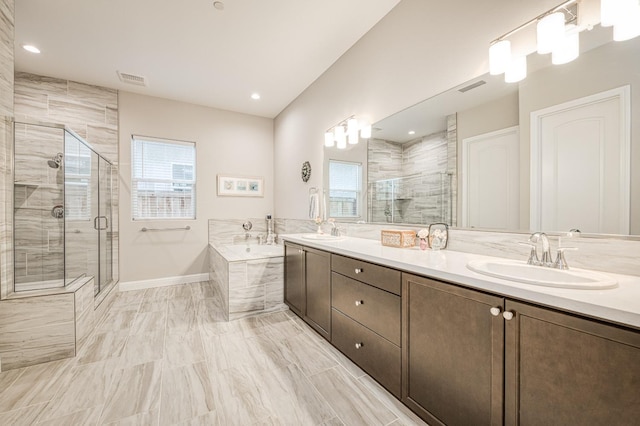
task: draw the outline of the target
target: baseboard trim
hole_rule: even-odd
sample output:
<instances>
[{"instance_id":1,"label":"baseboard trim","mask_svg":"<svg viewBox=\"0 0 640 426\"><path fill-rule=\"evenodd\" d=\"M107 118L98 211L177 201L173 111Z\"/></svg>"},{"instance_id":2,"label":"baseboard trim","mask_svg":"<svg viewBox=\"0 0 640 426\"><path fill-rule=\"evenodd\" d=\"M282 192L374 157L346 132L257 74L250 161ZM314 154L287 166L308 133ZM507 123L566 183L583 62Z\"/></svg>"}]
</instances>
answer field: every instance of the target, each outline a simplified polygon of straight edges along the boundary
<instances>
[{"instance_id":1,"label":"baseboard trim","mask_svg":"<svg viewBox=\"0 0 640 426\"><path fill-rule=\"evenodd\" d=\"M207 281L209 280L209 273L201 273L197 274L160 278L145 280L122 282L119 283L119 291L126 291L139 290L176 285L191 283Z\"/></svg>"}]
</instances>

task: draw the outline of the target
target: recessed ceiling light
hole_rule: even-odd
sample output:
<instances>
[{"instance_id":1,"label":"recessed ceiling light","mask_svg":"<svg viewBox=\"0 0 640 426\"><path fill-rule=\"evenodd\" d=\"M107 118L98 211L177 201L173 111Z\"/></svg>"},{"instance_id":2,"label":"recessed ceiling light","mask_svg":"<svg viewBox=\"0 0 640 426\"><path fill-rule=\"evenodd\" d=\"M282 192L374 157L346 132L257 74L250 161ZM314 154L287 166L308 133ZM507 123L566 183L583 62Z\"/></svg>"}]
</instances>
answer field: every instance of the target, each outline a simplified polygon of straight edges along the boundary
<instances>
[{"instance_id":1,"label":"recessed ceiling light","mask_svg":"<svg viewBox=\"0 0 640 426\"><path fill-rule=\"evenodd\" d=\"M407 133L410 135L414 135L415 133L416 132L412 130Z\"/></svg>"},{"instance_id":2,"label":"recessed ceiling light","mask_svg":"<svg viewBox=\"0 0 640 426\"><path fill-rule=\"evenodd\" d=\"M259 100L261 98L260 94L256 93L253 93L251 96L252 99L255 100Z\"/></svg>"},{"instance_id":3,"label":"recessed ceiling light","mask_svg":"<svg viewBox=\"0 0 640 426\"><path fill-rule=\"evenodd\" d=\"M221 1L214 1L213 4L214 8L218 9L219 10L224 10L224 3Z\"/></svg>"},{"instance_id":4,"label":"recessed ceiling light","mask_svg":"<svg viewBox=\"0 0 640 426\"><path fill-rule=\"evenodd\" d=\"M36 47L32 45L23 45L22 48L29 52L38 54L41 53L39 49Z\"/></svg>"}]
</instances>

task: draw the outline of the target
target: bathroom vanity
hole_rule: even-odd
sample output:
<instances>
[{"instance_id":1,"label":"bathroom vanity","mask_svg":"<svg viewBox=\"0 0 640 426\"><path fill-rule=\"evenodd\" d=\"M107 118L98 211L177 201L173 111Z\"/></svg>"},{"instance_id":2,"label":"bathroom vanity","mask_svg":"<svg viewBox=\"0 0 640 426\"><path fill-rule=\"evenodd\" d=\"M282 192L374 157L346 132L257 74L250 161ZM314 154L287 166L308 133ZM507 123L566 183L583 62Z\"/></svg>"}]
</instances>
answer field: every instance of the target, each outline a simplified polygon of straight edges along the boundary
<instances>
[{"instance_id":1,"label":"bathroom vanity","mask_svg":"<svg viewBox=\"0 0 640 426\"><path fill-rule=\"evenodd\" d=\"M294 285L304 295L304 283L294 282L292 266L304 269L304 257L289 263L290 258L302 252L323 252L325 275L331 273L330 296L315 300L330 310L330 331L322 335L411 409L431 425L636 424L640 413L640 277L611 274L618 282L618 288L604 290L567 290L519 283L483 276L466 268L467 262L490 257L451 251L425 251L384 247L377 241L353 238L336 241L307 240L301 235L283 236L288 248L285 263L285 295ZM292 310L309 322L287 298Z\"/></svg>"}]
</instances>

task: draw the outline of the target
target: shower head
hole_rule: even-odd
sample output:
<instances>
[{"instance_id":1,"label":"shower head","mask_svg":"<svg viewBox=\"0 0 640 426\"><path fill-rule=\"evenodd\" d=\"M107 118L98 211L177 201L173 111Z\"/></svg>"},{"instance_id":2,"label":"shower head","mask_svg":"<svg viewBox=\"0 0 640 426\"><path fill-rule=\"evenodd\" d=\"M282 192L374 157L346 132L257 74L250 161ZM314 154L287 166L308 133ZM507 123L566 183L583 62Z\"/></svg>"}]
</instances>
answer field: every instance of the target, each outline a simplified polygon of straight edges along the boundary
<instances>
[{"instance_id":1,"label":"shower head","mask_svg":"<svg viewBox=\"0 0 640 426\"><path fill-rule=\"evenodd\" d=\"M48 163L49 167L56 169L60 167L61 163L62 163L63 155L62 153L58 153L50 160L48 160Z\"/></svg>"}]
</instances>

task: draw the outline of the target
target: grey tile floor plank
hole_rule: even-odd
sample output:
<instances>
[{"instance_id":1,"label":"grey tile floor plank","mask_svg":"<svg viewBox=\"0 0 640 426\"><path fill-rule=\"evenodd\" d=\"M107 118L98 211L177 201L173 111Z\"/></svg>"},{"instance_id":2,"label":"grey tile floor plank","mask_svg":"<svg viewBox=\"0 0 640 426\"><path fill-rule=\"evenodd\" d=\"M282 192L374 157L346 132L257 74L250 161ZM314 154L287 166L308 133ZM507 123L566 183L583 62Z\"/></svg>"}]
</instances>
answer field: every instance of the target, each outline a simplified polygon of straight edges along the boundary
<instances>
[{"instance_id":1,"label":"grey tile floor plank","mask_svg":"<svg viewBox=\"0 0 640 426\"><path fill-rule=\"evenodd\" d=\"M365 424L370 425L425 425L422 421L289 310L228 322L224 321L221 302L207 282L120 293L106 317L92 334L77 358L0 373L0 424L23 425L41 424L50 425L315 425L337 426Z\"/></svg>"}]
</instances>

